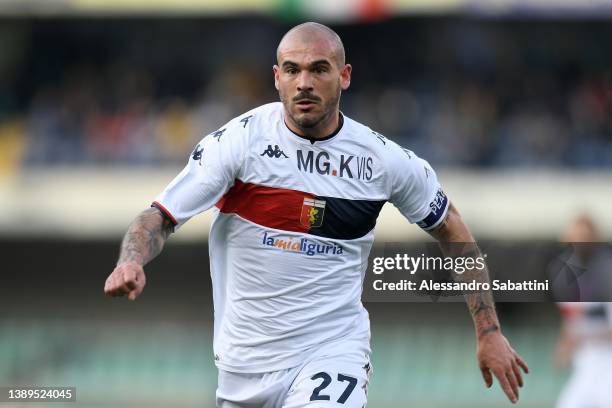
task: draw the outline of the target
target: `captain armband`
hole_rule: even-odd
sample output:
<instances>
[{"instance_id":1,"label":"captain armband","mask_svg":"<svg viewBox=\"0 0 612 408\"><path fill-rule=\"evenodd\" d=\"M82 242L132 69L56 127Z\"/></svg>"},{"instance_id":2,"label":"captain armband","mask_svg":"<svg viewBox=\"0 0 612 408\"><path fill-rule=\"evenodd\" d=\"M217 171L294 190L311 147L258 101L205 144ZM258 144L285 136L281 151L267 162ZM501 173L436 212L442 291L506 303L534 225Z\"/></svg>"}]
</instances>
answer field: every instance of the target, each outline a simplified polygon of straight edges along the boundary
<instances>
[{"instance_id":1,"label":"captain armband","mask_svg":"<svg viewBox=\"0 0 612 408\"><path fill-rule=\"evenodd\" d=\"M434 198L429 205L430 212L425 218L417 223L417 225L426 231L433 230L443 222L445 218L448 211L449 203L448 198L441 188L439 188Z\"/></svg>"}]
</instances>

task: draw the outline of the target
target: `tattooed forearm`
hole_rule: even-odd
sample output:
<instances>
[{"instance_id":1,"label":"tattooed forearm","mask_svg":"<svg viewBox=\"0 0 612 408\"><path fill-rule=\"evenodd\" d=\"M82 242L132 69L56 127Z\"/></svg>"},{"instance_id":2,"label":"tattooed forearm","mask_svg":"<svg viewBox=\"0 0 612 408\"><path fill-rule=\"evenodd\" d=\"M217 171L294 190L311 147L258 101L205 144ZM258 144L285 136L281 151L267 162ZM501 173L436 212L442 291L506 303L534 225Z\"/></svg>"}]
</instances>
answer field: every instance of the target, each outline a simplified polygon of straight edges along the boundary
<instances>
[{"instance_id":1,"label":"tattooed forearm","mask_svg":"<svg viewBox=\"0 0 612 408\"><path fill-rule=\"evenodd\" d=\"M162 215L156 208L151 208L142 212L131 224L122 242L118 264L126 262L135 262L143 266L157 256L161 251L165 242L172 230L172 226Z\"/></svg>"},{"instance_id":2,"label":"tattooed forearm","mask_svg":"<svg viewBox=\"0 0 612 408\"><path fill-rule=\"evenodd\" d=\"M470 313L473 319L477 335L482 336L492 332L491 328L500 326L495 309L494 299L490 290L486 290L464 294ZM481 269L473 268L466 270L463 274L451 273L456 280L462 282L468 282L489 283L489 279L487 267Z\"/></svg>"},{"instance_id":3,"label":"tattooed forearm","mask_svg":"<svg viewBox=\"0 0 612 408\"><path fill-rule=\"evenodd\" d=\"M483 336L489 333L497 332L499 330L499 326L495 324L494 324L484 328L483 328L479 334L481 336Z\"/></svg>"},{"instance_id":4,"label":"tattooed forearm","mask_svg":"<svg viewBox=\"0 0 612 408\"><path fill-rule=\"evenodd\" d=\"M469 257L474 259L481 256L481 252L455 208L451 205L446 219L438 229L432 232L432 236L439 241L441 250L445 256L456 257ZM477 335L480 337L499 330L499 323L491 290L468 293L463 293L473 319ZM489 283L489 275L486 267L479 269L475 267L467 269L462 273L451 273L455 281L465 282Z\"/></svg>"},{"instance_id":5,"label":"tattooed forearm","mask_svg":"<svg viewBox=\"0 0 612 408\"><path fill-rule=\"evenodd\" d=\"M470 307L470 313L474 316L475 316L481 312L488 310L493 308L493 305L488 304L482 299L478 299L478 303L476 304L469 305Z\"/></svg>"},{"instance_id":6,"label":"tattooed forearm","mask_svg":"<svg viewBox=\"0 0 612 408\"><path fill-rule=\"evenodd\" d=\"M476 332L478 336L481 336L491 332L490 327L498 327L498 320L494 305L494 301L490 291L481 291L483 292L467 293L464 295L474 322ZM489 281L483 277L481 281L484 282Z\"/></svg>"}]
</instances>

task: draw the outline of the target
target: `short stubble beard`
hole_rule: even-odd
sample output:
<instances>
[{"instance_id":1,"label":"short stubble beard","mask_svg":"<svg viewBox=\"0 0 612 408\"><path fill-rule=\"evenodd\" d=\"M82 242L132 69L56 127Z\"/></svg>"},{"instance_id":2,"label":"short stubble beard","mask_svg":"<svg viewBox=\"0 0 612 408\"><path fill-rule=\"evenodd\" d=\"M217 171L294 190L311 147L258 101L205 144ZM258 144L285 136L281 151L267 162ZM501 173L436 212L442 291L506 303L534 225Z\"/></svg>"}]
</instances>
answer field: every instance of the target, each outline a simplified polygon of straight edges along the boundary
<instances>
[{"instance_id":1,"label":"short stubble beard","mask_svg":"<svg viewBox=\"0 0 612 408\"><path fill-rule=\"evenodd\" d=\"M291 101L288 100L279 89L279 97L284 106L284 110L289 120L307 136L312 135L318 126L325 123L331 117L338 108L341 94L341 90L339 86L339 90L335 97L331 98L323 107L323 112L321 116L312 120L306 118L300 119L293 116L291 112ZM321 137L325 137L327 135L321 135Z\"/></svg>"}]
</instances>

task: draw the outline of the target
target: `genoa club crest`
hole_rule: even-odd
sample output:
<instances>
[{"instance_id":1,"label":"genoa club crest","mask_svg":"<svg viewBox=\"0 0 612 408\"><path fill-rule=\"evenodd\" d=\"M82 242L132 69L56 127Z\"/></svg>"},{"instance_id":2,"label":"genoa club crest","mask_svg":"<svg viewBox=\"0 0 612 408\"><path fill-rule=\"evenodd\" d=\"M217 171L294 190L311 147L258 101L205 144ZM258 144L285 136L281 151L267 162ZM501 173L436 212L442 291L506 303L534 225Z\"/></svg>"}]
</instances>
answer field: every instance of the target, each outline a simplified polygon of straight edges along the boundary
<instances>
[{"instance_id":1,"label":"genoa club crest","mask_svg":"<svg viewBox=\"0 0 612 408\"><path fill-rule=\"evenodd\" d=\"M304 226L312 228L313 227L320 227L322 224L323 218L326 202L323 200L319 200L305 197L303 203L300 221L300 223Z\"/></svg>"}]
</instances>

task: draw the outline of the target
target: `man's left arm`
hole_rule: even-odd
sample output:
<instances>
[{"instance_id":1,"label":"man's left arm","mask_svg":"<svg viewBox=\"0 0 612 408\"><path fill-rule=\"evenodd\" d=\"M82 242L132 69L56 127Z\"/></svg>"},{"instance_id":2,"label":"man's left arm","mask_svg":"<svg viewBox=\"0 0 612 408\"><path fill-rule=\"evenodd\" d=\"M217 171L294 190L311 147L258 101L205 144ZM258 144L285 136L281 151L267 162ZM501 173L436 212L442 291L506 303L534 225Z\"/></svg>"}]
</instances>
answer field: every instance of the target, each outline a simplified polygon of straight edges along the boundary
<instances>
[{"instance_id":1,"label":"man's left arm","mask_svg":"<svg viewBox=\"0 0 612 408\"><path fill-rule=\"evenodd\" d=\"M528 366L510 345L508 341L502 333L491 291L488 290L465 294L465 298L474 323L477 341L477 356L480 369L487 387L491 387L493 382L492 373L496 376L504 392L513 403L518 402L519 388L523 386L521 369L528 374ZM439 243L444 256L480 256L477 245L469 230L454 206L450 203L447 215L443 222L437 227L429 232ZM462 274L453 273L456 280L464 282L489 282L487 267L480 269L474 268L468 269ZM467 243L474 245L459 245ZM469 254L465 254L466 249Z\"/></svg>"}]
</instances>

